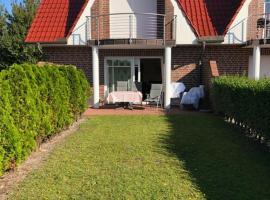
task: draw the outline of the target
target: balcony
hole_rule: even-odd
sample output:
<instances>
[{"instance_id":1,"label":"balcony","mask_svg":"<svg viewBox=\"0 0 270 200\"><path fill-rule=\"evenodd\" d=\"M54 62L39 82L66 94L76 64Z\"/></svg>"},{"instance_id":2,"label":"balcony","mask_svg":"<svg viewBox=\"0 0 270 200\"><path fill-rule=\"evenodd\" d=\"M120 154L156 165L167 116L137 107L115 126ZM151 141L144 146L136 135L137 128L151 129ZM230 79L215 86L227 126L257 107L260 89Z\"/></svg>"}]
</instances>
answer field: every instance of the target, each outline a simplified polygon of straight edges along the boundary
<instances>
[{"instance_id":1,"label":"balcony","mask_svg":"<svg viewBox=\"0 0 270 200\"><path fill-rule=\"evenodd\" d=\"M245 43L249 45L253 44L254 42L262 44L268 44L270 41L270 14L266 13L262 14L251 15L248 17L239 22L230 29L227 33L227 36L224 41L230 44Z\"/></svg>"},{"instance_id":2,"label":"balcony","mask_svg":"<svg viewBox=\"0 0 270 200\"><path fill-rule=\"evenodd\" d=\"M149 13L117 13L113 14L92 16L87 17L86 29L87 41L88 45L94 46L105 45L130 45L134 46L139 45L156 46L175 45L176 29L176 15L171 19L166 18L166 15L161 14Z\"/></svg>"}]
</instances>

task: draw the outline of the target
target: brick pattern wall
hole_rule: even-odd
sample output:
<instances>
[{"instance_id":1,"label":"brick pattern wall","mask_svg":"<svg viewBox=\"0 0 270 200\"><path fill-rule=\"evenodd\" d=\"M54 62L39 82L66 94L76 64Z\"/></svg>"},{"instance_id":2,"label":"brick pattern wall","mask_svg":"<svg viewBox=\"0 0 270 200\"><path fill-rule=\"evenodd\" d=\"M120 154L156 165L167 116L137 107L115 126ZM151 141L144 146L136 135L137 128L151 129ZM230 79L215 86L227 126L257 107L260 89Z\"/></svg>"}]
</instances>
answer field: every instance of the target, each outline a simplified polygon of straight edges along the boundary
<instances>
[{"instance_id":1,"label":"brick pattern wall","mask_svg":"<svg viewBox=\"0 0 270 200\"><path fill-rule=\"evenodd\" d=\"M264 13L264 0L252 0L249 6L249 15L250 17L248 18L247 27L248 32L247 33L247 40L256 39L258 39L262 37L262 35L263 29L258 29L257 26L257 22L259 18L263 18L265 16L261 15Z\"/></svg>"},{"instance_id":2,"label":"brick pattern wall","mask_svg":"<svg viewBox=\"0 0 270 200\"><path fill-rule=\"evenodd\" d=\"M98 39L98 36L100 40L104 39L108 39L110 36L110 16L108 15L110 11L109 2L109 0L95 0L91 8L91 16L105 15L106 16L101 16L97 18L91 18L91 27L92 27L91 31L92 39Z\"/></svg>"},{"instance_id":3,"label":"brick pattern wall","mask_svg":"<svg viewBox=\"0 0 270 200\"><path fill-rule=\"evenodd\" d=\"M172 49L172 81L175 82L184 82L187 88L190 88L199 84L200 80L200 72L199 63L201 52L200 46L180 46Z\"/></svg>"},{"instance_id":4,"label":"brick pattern wall","mask_svg":"<svg viewBox=\"0 0 270 200\"><path fill-rule=\"evenodd\" d=\"M220 76L219 73L217 65L217 62L215 61L209 61L210 71L210 75L213 77L219 77Z\"/></svg>"},{"instance_id":5,"label":"brick pattern wall","mask_svg":"<svg viewBox=\"0 0 270 200\"><path fill-rule=\"evenodd\" d=\"M84 71L86 75L89 82L92 82L92 52L91 47L71 47L65 46L67 47L43 47L44 58L45 60L46 61L58 64L69 64L77 66L80 69Z\"/></svg>"},{"instance_id":6,"label":"brick pattern wall","mask_svg":"<svg viewBox=\"0 0 270 200\"><path fill-rule=\"evenodd\" d=\"M173 37L173 33L174 17L174 8L171 2L171 0L164 0L165 2L165 6L166 22L165 21L166 25L165 31L166 30L165 34L166 36L165 35L166 40L171 40Z\"/></svg>"},{"instance_id":7,"label":"brick pattern wall","mask_svg":"<svg viewBox=\"0 0 270 200\"><path fill-rule=\"evenodd\" d=\"M252 50L244 48L235 45L233 46L229 45L219 46L207 46L203 52L202 46L196 45L192 46L181 46L173 48L172 53L172 81L179 81L184 82L188 89L195 86L202 84L208 85L211 79L211 76L209 76L210 70L208 72L209 66L209 61L216 61L219 74L222 75L244 74L248 75L248 67L249 57L252 53ZM261 52L267 53L265 49Z\"/></svg>"},{"instance_id":8,"label":"brick pattern wall","mask_svg":"<svg viewBox=\"0 0 270 200\"><path fill-rule=\"evenodd\" d=\"M160 14L166 14L165 25L165 37L167 40L171 40L173 37L174 13L174 8L171 2L171 0L157 0L157 13ZM163 20L164 20L162 16L159 16L157 21L158 31L158 37L159 39L163 39L164 35L163 34L163 29L162 24L163 26Z\"/></svg>"},{"instance_id":9,"label":"brick pattern wall","mask_svg":"<svg viewBox=\"0 0 270 200\"><path fill-rule=\"evenodd\" d=\"M209 85L211 78L210 61L216 61L218 71L219 75L230 74L248 74L248 68L249 56L252 55L252 49L243 48L240 46L235 45L211 46L206 46L202 57L202 46L198 45L194 45L192 46L180 46L172 48L172 82L184 82L188 89L199 85L200 84ZM43 47L43 51L45 55L46 61L53 62L59 64L71 64L76 66L84 71L90 83L92 83L92 53L90 47L83 47L67 46L65 47ZM164 49L99 49L100 75L100 82L101 86L100 95L103 96L104 88L104 58L110 56L125 56L158 57L164 57ZM262 49L262 55L270 55L270 49Z\"/></svg>"},{"instance_id":10,"label":"brick pattern wall","mask_svg":"<svg viewBox=\"0 0 270 200\"><path fill-rule=\"evenodd\" d=\"M163 39L163 28L162 24L163 26L162 20L163 22L163 18L162 16L158 16L157 19L157 38L159 39ZM165 0L157 0L157 14L165 14Z\"/></svg>"}]
</instances>

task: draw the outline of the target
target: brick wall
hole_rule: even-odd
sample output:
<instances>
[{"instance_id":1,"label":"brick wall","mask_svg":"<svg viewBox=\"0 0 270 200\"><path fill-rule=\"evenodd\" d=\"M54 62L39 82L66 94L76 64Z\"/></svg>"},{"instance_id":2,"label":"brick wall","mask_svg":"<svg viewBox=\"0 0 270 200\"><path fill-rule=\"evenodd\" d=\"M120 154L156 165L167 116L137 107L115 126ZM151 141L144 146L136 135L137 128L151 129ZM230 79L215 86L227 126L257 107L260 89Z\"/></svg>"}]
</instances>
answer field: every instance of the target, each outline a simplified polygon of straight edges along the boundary
<instances>
[{"instance_id":1,"label":"brick wall","mask_svg":"<svg viewBox=\"0 0 270 200\"><path fill-rule=\"evenodd\" d=\"M209 61L216 61L218 71L220 75L229 74L248 74L248 68L249 56L252 55L252 49L246 49L236 45L210 46L206 46L204 53L202 58L202 46L198 45L194 45L192 46L179 46L172 49L172 81L184 82L188 89L192 87L197 86L202 83L206 85L210 83L211 77L206 69L209 69ZM90 83L92 83L92 55L90 47L76 47L69 46L65 47L44 47L43 51L45 55L46 61L62 64L71 64L76 66L84 71ZM162 57L164 54L164 49L101 49L99 51L100 73L101 95L103 95L104 75L104 58L108 56L125 56L158 57ZM262 55L270 55L270 49L262 49ZM199 66L201 62L203 65Z\"/></svg>"},{"instance_id":2,"label":"brick wall","mask_svg":"<svg viewBox=\"0 0 270 200\"><path fill-rule=\"evenodd\" d=\"M163 22L164 20L162 16L158 16L157 19L157 38L159 39L163 39ZM157 14L165 14L165 0L157 0Z\"/></svg>"},{"instance_id":3,"label":"brick wall","mask_svg":"<svg viewBox=\"0 0 270 200\"><path fill-rule=\"evenodd\" d=\"M218 69L219 74L222 75L229 74L227 75L238 74L248 74L248 68L249 56L252 52L252 50L244 48L240 46L233 45L215 46L206 46L204 52L201 45L195 45L191 46L181 46L173 48L172 53L172 81L179 81L184 82L188 89L192 87L197 86L202 83L206 85L210 82L211 77L209 77L210 71L206 71L209 67L209 61L216 61Z\"/></svg>"},{"instance_id":4,"label":"brick wall","mask_svg":"<svg viewBox=\"0 0 270 200\"><path fill-rule=\"evenodd\" d=\"M46 62L47 61L59 64L69 64L77 66L80 69L84 71L86 75L89 82L92 82L92 56L91 47L71 47L65 46L67 47L43 47L44 58Z\"/></svg>"},{"instance_id":5,"label":"brick wall","mask_svg":"<svg viewBox=\"0 0 270 200\"><path fill-rule=\"evenodd\" d=\"M165 19L166 23L166 29L165 27L166 32L165 35L166 40L171 40L173 36L173 32L174 18L174 8L171 2L171 0L164 0L165 2L165 7L166 21Z\"/></svg>"},{"instance_id":6,"label":"brick wall","mask_svg":"<svg viewBox=\"0 0 270 200\"><path fill-rule=\"evenodd\" d=\"M174 21L173 23L174 15L174 8L171 2L171 0L157 0L157 13L160 14L166 14L165 25L165 38L168 40L172 39L173 35L173 29ZM157 30L158 37L159 39L163 39L164 35L163 34L163 29L162 25L164 24L164 19L162 16L158 16L157 21L158 32Z\"/></svg>"},{"instance_id":7,"label":"brick wall","mask_svg":"<svg viewBox=\"0 0 270 200\"><path fill-rule=\"evenodd\" d=\"M258 29L257 26L257 20L260 18L265 17L261 15L264 13L264 0L252 0L249 6L249 13L248 24L247 40L255 39L260 38L261 38L262 34L262 29Z\"/></svg>"},{"instance_id":8,"label":"brick wall","mask_svg":"<svg viewBox=\"0 0 270 200\"><path fill-rule=\"evenodd\" d=\"M110 34L110 16L108 15L109 13L110 8L109 7L109 0L95 0L91 8L91 16L105 15L106 16L101 16L97 18L91 18L91 27L92 27L91 31L92 39L101 39L105 39L109 38Z\"/></svg>"},{"instance_id":9,"label":"brick wall","mask_svg":"<svg viewBox=\"0 0 270 200\"><path fill-rule=\"evenodd\" d=\"M177 82L184 82L187 88L192 88L190 87L197 86L200 82L200 73L199 62L201 53L201 49L200 46L180 46L172 49L172 81Z\"/></svg>"}]
</instances>

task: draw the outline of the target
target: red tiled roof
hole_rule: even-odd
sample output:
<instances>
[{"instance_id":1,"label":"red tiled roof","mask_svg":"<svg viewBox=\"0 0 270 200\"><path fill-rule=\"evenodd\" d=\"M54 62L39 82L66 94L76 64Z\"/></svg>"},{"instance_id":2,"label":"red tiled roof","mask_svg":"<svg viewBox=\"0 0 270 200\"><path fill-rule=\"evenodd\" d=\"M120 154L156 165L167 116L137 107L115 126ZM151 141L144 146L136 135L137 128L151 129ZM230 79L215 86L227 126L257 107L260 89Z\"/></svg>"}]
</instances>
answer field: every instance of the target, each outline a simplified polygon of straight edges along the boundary
<instances>
[{"instance_id":1,"label":"red tiled roof","mask_svg":"<svg viewBox=\"0 0 270 200\"><path fill-rule=\"evenodd\" d=\"M39 7L37 13L26 38L24 42L29 42L33 43L36 42L47 43L56 42L67 37L70 33L75 25L88 1L89 0L42 0Z\"/></svg>"},{"instance_id":2,"label":"red tiled roof","mask_svg":"<svg viewBox=\"0 0 270 200\"><path fill-rule=\"evenodd\" d=\"M209 36L224 35L226 32L229 26L232 22L241 8L245 1L246 0L178 0L179 4L190 23L193 28L198 36Z\"/></svg>"}]
</instances>

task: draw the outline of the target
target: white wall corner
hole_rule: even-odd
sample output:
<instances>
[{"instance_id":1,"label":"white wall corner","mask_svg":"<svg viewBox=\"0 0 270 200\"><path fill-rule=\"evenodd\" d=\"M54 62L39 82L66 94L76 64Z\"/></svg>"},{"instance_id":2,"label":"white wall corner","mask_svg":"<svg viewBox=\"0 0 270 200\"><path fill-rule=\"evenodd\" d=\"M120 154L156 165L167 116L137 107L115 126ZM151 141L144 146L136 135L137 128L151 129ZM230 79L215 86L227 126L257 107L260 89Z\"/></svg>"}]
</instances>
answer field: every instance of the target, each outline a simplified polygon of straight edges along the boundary
<instances>
[{"instance_id":1,"label":"white wall corner","mask_svg":"<svg viewBox=\"0 0 270 200\"><path fill-rule=\"evenodd\" d=\"M223 44L240 44L244 42L246 42L247 36L247 20L249 16L249 6L252 0L246 0L239 11L235 18L228 29L227 34L226 32L225 38Z\"/></svg>"},{"instance_id":2,"label":"white wall corner","mask_svg":"<svg viewBox=\"0 0 270 200\"><path fill-rule=\"evenodd\" d=\"M87 42L87 30L86 28L87 16L90 16L91 14L91 8L94 2L94 0L89 0L86 6L82 12L82 13L75 26L72 33L67 39L67 45L85 45Z\"/></svg>"},{"instance_id":3,"label":"white wall corner","mask_svg":"<svg viewBox=\"0 0 270 200\"><path fill-rule=\"evenodd\" d=\"M183 12L179 6L177 1L173 0L170 1L172 2L174 9L174 13L177 17L177 26L176 35L176 43L177 45L184 44L196 44L197 42L197 37L193 30L193 29L188 21L185 16Z\"/></svg>"}]
</instances>

